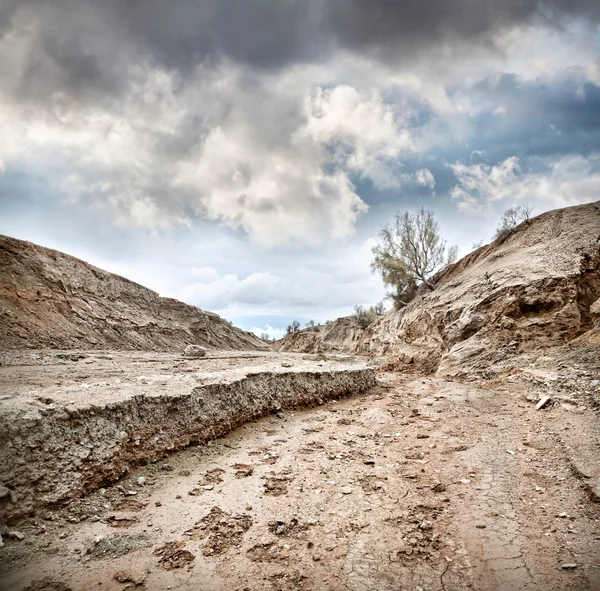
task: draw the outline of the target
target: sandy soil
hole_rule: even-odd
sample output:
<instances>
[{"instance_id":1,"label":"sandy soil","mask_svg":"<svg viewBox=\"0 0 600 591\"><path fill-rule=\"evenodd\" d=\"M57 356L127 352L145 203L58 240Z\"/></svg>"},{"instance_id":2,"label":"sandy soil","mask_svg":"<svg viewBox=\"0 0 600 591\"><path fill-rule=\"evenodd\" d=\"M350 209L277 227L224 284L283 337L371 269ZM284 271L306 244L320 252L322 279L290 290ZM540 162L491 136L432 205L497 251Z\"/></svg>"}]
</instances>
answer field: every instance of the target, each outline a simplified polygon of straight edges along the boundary
<instances>
[{"instance_id":1,"label":"sandy soil","mask_svg":"<svg viewBox=\"0 0 600 591\"><path fill-rule=\"evenodd\" d=\"M52 514L30 518L18 527L24 540L6 539L1 554L0 588L9 590L123 589L128 586L156 590L412 590L493 589L504 590L600 590L600 504L593 502L581 472L573 468L573 442L584 432L592 446L600 442L596 412L573 404L559 404L536 412L531 391L514 384L494 389L425 377L379 373L380 385L365 395L348 398L306 411L280 413L246 425L207 446L190 448L159 463L140 467L114 486L99 491Z\"/></svg>"}]
</instances>

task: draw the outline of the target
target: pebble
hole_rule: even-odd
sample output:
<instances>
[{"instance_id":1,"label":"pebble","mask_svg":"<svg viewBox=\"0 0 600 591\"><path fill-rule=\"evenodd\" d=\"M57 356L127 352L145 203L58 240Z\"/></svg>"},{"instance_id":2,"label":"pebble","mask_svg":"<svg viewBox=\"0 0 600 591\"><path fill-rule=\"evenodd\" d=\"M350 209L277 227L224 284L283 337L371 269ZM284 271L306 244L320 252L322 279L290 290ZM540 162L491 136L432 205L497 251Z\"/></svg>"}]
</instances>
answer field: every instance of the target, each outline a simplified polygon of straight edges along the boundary
<instances>
[{"instance_id":1,"label":"pebble","mask_svg":"<svg viewBox=\"0 0 600 591\"><path fill-rule=\"evenodd\" d=\"M353 491L353 489L352 488L348 486L343 486L345 487L342 487L340 492L345 495L351 494Z\"/></svg>"},{"instance_id":2,"label":"pebble","mask_svg":"<svg viewBox=\"0 0 600 591\"><path fill-rule=\"evenodd\" d=\"M137 479L137 484L140 486L144 486L146 482L146 478L142 476Z\"/></svg>"},{"instance_id":3,"label":"pebble","mask_svg":"<svg viewBox=\"0 0 600 591\"><path fill-rule=\"evenodd\" d=\"M24 534L18 531L14 530L13 531L9 531L7 535L11 539L15 539L21 541L25 538Z\"/></svg>"},{"instance_id":4,"label":"pebble","mask_svg":"<svg viewBox=\"0 0 600 591\"><path fill-rule=\"evenodd\" d=\"M560 567L563 569L568 570L577 568L578 565L574 563L566 563L568 564L564 564Z\"/></svg>"},{"instance_id":5,"label":"pebble","mask_svg":"<svg viewBox=\"0 0 600 591\"><path fill-rule=\"evenodd\" d=\"M10 497L11 492L8 488L4 486L0 486L0 498L3 498Z\"/></svg>"}]
</instances>

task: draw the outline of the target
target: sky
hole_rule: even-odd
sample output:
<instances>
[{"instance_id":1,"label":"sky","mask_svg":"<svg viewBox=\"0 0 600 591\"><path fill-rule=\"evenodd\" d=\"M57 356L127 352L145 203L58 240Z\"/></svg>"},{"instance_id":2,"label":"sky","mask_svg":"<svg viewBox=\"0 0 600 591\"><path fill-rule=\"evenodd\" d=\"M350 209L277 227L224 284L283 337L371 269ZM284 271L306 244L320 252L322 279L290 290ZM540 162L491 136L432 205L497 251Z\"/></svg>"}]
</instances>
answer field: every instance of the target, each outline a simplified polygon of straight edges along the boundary
<instances>
[{"instance_id":1,"label":"sky","mask_svg":"<svg viewBox=\"0 0 600 591\"><path fill-rule=\"evenodd\" d=\"M0 233L55 248L146 285L160 293L215 312L244 329L280 337L291 320L324 322L351 313L354 305L372 305L384 297L385 287L369 268L380 229L398 213L424 206L435 213L444 238L464 255L478 242L490 242L503 210L527 203L535 215L551 209L598 200L600 191L600 3L596 0L83 0L0 0Z\"/></svg>"}]
</instances>

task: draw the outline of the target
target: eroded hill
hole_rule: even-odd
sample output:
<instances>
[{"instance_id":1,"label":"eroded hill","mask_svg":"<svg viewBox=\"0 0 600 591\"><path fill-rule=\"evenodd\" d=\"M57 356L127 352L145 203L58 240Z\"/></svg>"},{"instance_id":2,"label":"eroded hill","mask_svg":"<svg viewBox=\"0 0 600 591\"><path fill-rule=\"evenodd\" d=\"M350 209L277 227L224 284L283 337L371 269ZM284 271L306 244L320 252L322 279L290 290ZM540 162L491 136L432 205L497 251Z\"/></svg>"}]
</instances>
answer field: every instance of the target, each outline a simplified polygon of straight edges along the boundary
<instances>
[{"instance_id":1,"label":"eroded hill","mask_svg":"<svg viewBox=\"0 0 600 591\"><path fill-rule=\"evenodd\" d=\"M348 338L347 319L341 319L325 330L314 332L305 331L287 337L278 346L281 350L313 352L334 350L388 357L394 363L448 376L483 377L519 366L518 358L537 357L543 352L568 347L560 355L569 355L576 349L584 354L596 354L600 345L600 334L598 329L600 288L600 202L546 212L519 226L509 234L471 253L439 274L435 291L424 291L404 309L390 312L363 331L357 326L353 326L352 337Z\"/></svg>"},{"instance_id":2,"label":"eroded hill","mask_svg":"<svg viewBox=\"0 0 600 591\"><path fill-rule=\"evenodd\" d=\"M234 327L217 315L173 299L160 297L156 292L117 275L102 270L67 254L6 236L0 236L0 343L3 348L104 349L160 351L180 351L188 344L198 344L208 348L257 350L269 348L254 335Z\"/></svg>"}]
</instances>

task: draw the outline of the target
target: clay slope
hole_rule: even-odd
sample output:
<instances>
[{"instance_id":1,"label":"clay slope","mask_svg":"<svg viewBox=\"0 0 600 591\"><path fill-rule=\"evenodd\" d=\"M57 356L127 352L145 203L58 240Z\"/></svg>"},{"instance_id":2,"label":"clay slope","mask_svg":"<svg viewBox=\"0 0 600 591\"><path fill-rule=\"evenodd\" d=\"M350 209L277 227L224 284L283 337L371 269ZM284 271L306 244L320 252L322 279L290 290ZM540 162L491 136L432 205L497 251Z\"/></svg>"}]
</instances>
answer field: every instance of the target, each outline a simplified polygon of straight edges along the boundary
<instances>
[{"instance_id":1,"label":"clay slope","mask_svg":"<svg viewBox=\"0 0 600 591\"><path fill-rule=\"evenodd\" d=\"M232 326L217 315L169 298L163 298L153 291L122 277L106 272L69 255L10 237L0 236L0 347L5 348L102 349L180 351L188 344L199 344L208 348L231 349L264 349L269 348L257 337Z\"/></svg>"},{"instance_id":2,"label":"clay slope","mask_svg":"<svg viewBox=\"0 0 600 591\"><path fill-rule=\"evenodd\" d=\"M546 351L570 345L588 349L599 346L597 302L600 295L600 202L546 212L517 227L513 232L473 252L439 274L435 291L424 293L403 310L391 312L368 328L359 341L357 351L376 355L392 354L399 364L412 364L442 375L480 377L514 369L516 358L529 355L538 359Z\"/></svg>"},{"instance_id":3,"label":"clay slope","mask_svg":"<svg viewBox=\"0 0 600 591\"><path fill-rule=\"evenodd\" d=\"M340 318L326 325L321 325L299 331L288 335L273 344L273 348L278 351L287 352L325 353L330 352L351 352L356 349L363 331L355 319L350 316Z\"/></svg>"}]
</instances>

